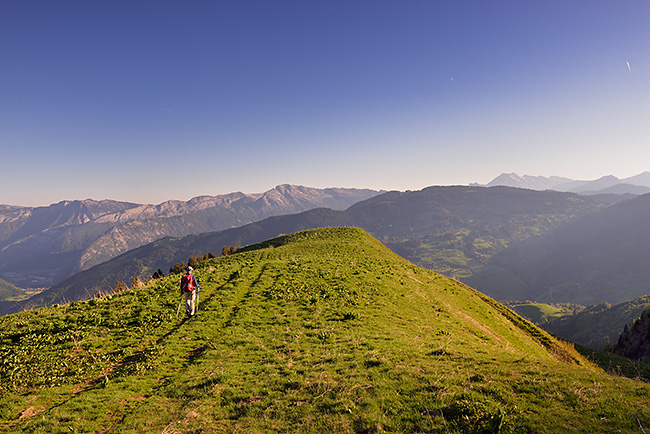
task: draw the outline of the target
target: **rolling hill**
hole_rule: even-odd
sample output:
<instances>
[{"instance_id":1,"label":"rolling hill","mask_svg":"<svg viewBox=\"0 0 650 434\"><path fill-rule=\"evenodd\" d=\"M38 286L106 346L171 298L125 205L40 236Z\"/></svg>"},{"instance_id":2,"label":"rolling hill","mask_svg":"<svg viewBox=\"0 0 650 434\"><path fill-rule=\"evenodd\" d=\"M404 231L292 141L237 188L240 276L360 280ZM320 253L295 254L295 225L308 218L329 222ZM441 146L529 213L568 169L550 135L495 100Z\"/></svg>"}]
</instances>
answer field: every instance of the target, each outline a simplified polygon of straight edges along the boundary
<instances>
[{"instance_id":1,"label":"rolling hill","mask_svg":"<svg viewBox=\"0 0 650 434\"><path fill-rule=\"evenodd\" d=\"M203 261L195 269L201 283L198 315L188 320L176 318L179 276L169 276L111 296L0 317L0 432L119 432L123 433L278 432L564 433L603 432L639 433L639 427L650 427L649 384L603 373L565 345L495 301L462 284L406 262L359 228L333 228L290 234L242 250L230 256Z\"/></svg>"},{"instance_id":2,"label":"rolling hill","mask_svg":"<svg viewBox=\"0 0 650 434\"><path fill-rule=\"evenodd\" d=\"M177 238L165 238L132 250L104 263L83 271L11 308L10 313L60 303L91 299L99 292L110 293L118 281L129 285L136 276L146 281L157 269L162 269L165 274L173 264L187 261L190 256L201 256L210 252L219 254L224 246L246 245L260 242L284 233L327 226L351 226L352 222L343 212L322 208L293 215L272 217L265 220L229 230Z\"/></svg>"},{"instance_id":3,"label":"rolling hill","mask_svg":"<svg viewBox=\"0 0 650 434\"><path fill-rule=\"evenodd\" d=\"M101 201L87 200L66 201L46 207L28 208L6 206L0 207L0 277L24 288L49 287L79 272L143 245L165 237L179 237L235 227L276 215L296 213L319 207L344 209L355 203L381 193L370 190L335 188L319 189L288 185L280 185L262 194L233 193L225 195L196 197L187 202L170 201L157 205L143 205L105 200Z\"/></svg>"}]
</instances>

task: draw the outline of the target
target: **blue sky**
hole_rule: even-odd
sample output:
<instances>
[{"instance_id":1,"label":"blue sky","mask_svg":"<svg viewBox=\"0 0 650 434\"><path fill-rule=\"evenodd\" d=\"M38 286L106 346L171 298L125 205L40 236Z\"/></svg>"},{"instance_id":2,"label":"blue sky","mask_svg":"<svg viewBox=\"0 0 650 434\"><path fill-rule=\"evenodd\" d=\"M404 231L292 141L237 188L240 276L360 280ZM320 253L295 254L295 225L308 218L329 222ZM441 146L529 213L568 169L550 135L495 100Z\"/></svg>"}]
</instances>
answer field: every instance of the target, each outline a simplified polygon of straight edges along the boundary
<instances>
[{"instance_id":1,"label":"blue sky","mask_svg":"<svg viewBox=\"0 0 650 434\"><path fill-rule=\"evenodd\" d=\"M146 203L241 191L256 194L283 183L308 186L416 190L432 185L487 183L502 172L590 179L610 174L624 178L650 169L650 4L647 0L443 1L299 1L135 0L59 1L3 0L0 7L0 203L29 206L46 205L66 199L110 199Z\"/></svg>"}]
</instances>

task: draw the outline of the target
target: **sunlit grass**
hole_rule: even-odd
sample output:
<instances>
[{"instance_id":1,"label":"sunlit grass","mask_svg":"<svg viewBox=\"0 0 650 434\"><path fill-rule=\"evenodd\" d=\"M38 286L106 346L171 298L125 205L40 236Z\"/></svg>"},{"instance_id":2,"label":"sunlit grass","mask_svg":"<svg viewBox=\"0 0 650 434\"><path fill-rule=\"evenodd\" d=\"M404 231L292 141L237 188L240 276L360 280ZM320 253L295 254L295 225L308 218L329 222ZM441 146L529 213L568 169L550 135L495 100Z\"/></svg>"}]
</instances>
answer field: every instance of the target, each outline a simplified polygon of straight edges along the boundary
<instances>
[{"instance_id":1,"label":"sunlit grass","mask_svg":"<svg viewBox=\"0 0 650 434\"><path fill-rule=\"evenodd\" d=\"M196 271L202 284L198 314L190 319L176 318L178 275L109 297L0 318L0 350L2 357L0 412L2 432L121 432L125 433L266 432L362 433L381 432L503 432L507 433L638 432L640 423L650 427L648 384L606 374L585 360L569 345L557 341L508 309L464 285L415 266L394 255L360 229L321 229L290 235L199 265Z\"/></svg>"}]
</instances>

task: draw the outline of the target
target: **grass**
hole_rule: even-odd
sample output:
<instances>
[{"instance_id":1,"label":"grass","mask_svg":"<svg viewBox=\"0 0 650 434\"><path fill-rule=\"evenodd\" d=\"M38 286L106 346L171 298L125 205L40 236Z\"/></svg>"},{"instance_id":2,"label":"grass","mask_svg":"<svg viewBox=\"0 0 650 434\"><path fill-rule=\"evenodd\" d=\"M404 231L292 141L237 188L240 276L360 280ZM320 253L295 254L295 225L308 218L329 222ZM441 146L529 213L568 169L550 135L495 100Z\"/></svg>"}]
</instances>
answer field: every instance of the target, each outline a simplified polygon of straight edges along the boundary
<instances>
[{"instance_id":1,"label":"grass","mask_svg":"<svg viewBox=\"0 0 650 434\"><path fill-rule=\"evenodd\" d=\"M147 433L247 432L356 433L393 432L502 433L639 432L639 424L650 427L649 384L605 373L578 354L571 346L558 341L508 309L460 283L406 262L359 229L334 227L284 236L229 256L206 261L195 268L201 283L199 312L192 319L176 318L179 276L171 276L122 293L92 301L42 309L0 318L0 432L96 432Z\"/></svg>"},{"instance_id":2,"label":"grass","mask_svg":"<svg viewBox=\"0 0 650 434\"><path fill-rule=\"evenodd\" d=\"M518 313L536 323L544 322L551 319L558 318L573 314L573 310L565 306L556 306L544 303L528 302L509 302L508 305L510 307Z\"/></svg>"},{"instance_id":3,"label":"grass","mask_svg":"<svg viewBox=\"0 0 650 434\"><path fill-rule=\"evenodd\" d=\"M612 375L623 376L641 381L650 382L650 364L645 363L632 360L619 356L615 354L596 350L576 344L574 348L590 360Z\"/></svg>"}]
</instances>

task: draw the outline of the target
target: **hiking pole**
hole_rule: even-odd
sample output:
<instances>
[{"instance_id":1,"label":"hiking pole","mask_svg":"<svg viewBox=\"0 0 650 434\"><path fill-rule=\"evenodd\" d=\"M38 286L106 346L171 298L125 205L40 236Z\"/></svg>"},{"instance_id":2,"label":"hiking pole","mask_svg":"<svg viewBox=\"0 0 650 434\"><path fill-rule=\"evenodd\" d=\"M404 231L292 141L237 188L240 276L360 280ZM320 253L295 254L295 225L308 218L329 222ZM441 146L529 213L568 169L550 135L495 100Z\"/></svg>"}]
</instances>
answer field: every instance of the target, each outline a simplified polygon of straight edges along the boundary
<instances>
[{"instance_id":1,"label":"hiking pole","mask_svg":"<svg viewBox=\"0 0 650 434\"><path fill-rule=\"evenodd\" d=\"M181 299L179 303L178 310L177 308L177 313L176 317L178 318L178 317L181 307L183 301L183 297L184 299L182 292L181 294Z\"/></svg>"}]
</instances>

